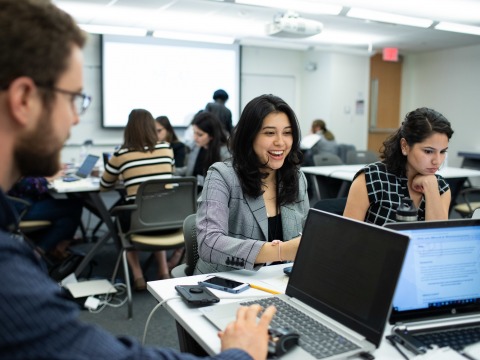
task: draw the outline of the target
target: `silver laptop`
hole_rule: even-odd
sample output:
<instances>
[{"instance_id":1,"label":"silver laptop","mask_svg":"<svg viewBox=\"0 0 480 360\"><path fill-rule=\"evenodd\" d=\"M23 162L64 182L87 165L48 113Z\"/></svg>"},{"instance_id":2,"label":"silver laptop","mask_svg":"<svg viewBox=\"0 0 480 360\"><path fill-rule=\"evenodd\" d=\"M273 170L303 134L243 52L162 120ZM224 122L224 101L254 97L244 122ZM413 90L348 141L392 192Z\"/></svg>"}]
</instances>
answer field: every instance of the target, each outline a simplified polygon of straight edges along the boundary
<instances>
[{"instance_id":1,"label":"silver laptop","mask_svg":"<svg viewBox=\"0 0 480 360\"><path fill-rule=\"evenodd\" d=\"M316 358L327 359L343 359L367 351L373 351L380 344L390 312L392 299L408 245L408 237L394 231L314 209L310 209L285 295L270 297L266 301L279 301L288 305L303 318L294 324L283 324L282 321L295 319L296 315L286 312L277 305L277 313L272 322L272 327L287 327L300 334L299 345L281 358L302 359ZM204 315L220 329L224 329L225 325L234 319L239 303L212 306ZM326 337L316 332L324 328L331 333ZM309 322L313 323L313 334L309 333ZM324 350L325 345L332 346L332 350ZM264 299L253 301L263 303ZM335 340L335 346L329 343Z\"/></svg>"},{"instance_id":2,"label":"silver laptop","mask_svg":"<svg viewBox=\"0 0 480 360\"><path fill-rule=\"evenodd\" d=\"M87 155L83 163L82 164L74 174L67 175L63 177L63 180L67 182L79 180L87 178L91 173L97 162L99 158L99 156L98 156L91 154Z\"/></svg>"},{"instance_id":3,"label":"silver laptop","mask_svg":"<svg viewBox=\"0 0 480 360\"><path fill-rule=\"evenodd\" d=\"M394 326L392 332L397 340L415 353L424 353L434 344L441 347L448 346L460 351L468 344L480 341L480 219L461 219L459 220L418 222L389 224L384 226L398 231L410 237L410 243L393 301L393 308L390 321Z\"/></svg>"}]
</instances>

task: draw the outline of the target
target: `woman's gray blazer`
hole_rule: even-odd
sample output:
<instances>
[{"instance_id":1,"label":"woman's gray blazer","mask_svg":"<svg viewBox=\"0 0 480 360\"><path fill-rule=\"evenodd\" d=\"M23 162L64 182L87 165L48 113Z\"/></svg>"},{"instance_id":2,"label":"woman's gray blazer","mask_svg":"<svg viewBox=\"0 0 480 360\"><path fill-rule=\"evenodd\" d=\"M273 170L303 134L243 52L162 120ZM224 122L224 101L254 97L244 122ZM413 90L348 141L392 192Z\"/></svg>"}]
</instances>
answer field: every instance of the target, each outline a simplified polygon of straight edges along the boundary
<instances>
[{"instance_id":1,"label":"woman's gray blazer","mask_svg":"<svg viewBox=\"0 0 480 360\"><path fill-rule=\"evenodd\" d=\"M255 198L243 194L238 177L230 161L213 163L207 174L202 194L199 201L196 220L199 257L194 274L218 272L239 269L259 270L260 266L254 263L261 248L268 239L268 221L265 204L262 196ZM289 240L298 236L303 228L309 208L309 202L305 175L299 169L299 190L297 202L280 207L284 240Z\"/></svg>"}]
</instances>

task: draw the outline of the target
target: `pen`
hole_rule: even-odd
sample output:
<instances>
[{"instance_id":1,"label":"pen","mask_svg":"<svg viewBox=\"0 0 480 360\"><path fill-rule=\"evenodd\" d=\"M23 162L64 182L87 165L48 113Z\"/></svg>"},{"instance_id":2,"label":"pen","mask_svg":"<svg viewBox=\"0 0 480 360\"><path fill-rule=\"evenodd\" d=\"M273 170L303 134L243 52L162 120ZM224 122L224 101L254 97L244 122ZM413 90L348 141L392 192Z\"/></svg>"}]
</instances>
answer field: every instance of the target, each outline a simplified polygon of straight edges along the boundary
<instances>
[{"instance_id":1,"label":"pen","mask_svg":"<svg viewBox=\"0 0 480 360\"><path fill-rule=\"evenodd\" d=\"M251 288L252 288L266 292L273 294L281 294L281 292L280 292L263 287L253 284L249 284Z\"/></svg>"}]
</instances>

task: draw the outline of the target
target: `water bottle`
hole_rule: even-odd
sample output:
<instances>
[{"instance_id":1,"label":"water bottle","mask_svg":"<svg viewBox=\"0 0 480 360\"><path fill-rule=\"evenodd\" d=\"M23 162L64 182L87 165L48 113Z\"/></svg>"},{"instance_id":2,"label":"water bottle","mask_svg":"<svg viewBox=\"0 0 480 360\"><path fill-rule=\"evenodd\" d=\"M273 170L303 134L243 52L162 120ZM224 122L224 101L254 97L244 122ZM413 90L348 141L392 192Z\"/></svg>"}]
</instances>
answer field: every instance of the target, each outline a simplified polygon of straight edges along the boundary
<instances>
[{"instance_id":1,"label":"water bottle","mask_svg":"<svg viewBox=\"0 0 480 360\"><path fill-rule=\"evenodd\" d=\"M78 166L81 166L83 163L88 154L91 152L91 148L93 144L93 141L91 140L85 140L81 147L80 152L79 161Z\"/></svg>"},{"instance_id":2,"label":"water bottle","mask_svg":"<svg viewBox=\"0 0 480 360\"><path fill-rule=\"evenodd\" d=\"M397 208L396 219L399 222L417 221L417 209L413 203L412 199L409 198L409 197L405 197L401 199L401 201L400 206Z\"/></svg>"}]
</instances>

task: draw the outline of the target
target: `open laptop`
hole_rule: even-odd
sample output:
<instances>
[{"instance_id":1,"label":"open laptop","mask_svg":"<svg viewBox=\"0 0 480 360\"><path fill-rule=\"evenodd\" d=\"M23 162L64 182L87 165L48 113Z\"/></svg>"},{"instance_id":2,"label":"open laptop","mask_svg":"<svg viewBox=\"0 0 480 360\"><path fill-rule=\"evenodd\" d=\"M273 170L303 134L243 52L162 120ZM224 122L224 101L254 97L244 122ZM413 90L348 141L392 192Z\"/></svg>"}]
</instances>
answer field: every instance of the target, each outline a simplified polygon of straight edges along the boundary
<instances>
[{"instance_id":1,"label":"open laptop","mask_svg":"<svg viewBox=\"0 0 480 360\"><path fill-rule=\"evenodd\" d=\"M390 321L393 325L392 332L398 341L415 353L424 353L433 343L441 347L446 346L459 350L470 343L480 341L480 219L460 219L460 220L409 222L384 225L410 237L410 244L394 297ZM451 331L455 331L454 340L448 336Z\"/></svg>"},{"instance_id":2,"label":"open laptop","mask_svg":"<svg viewBox=\"0 0 480 360\"><path fill-rule=\"evenodd\" d=\"M99 156L90 154L88 154L82 164L76 172L76 173L64 176L62 180L66 182L75 181L87 178L91 173L97 162L99 158Z\"/></svg>"},{"instance_id":3,"label":"open laptop","mask_svg":"<svg viewBox=\"0 0 480 360\"><path fill-rule=\"evenodd\" d=\"M330 359L346 358L367 351L372 351L379 346L390 311L392 299L408 245L408 237L391 230L315 209L310 209L285 295L278 295L264 299L252 301L266 306L265 301L282 301L294 308L302 319L295 325L282 323L284 317L290 321L295 316L285 313L276 302L277 312L272 322L271 327L287 327L300 334L299 345L281 358L288 359L309 359L313 358ZM231 303L212 307L203 314L221 330L234 319L239 303ZM333 330L332 339L339 342L329 350L324 350L323 346L331 340L319 334L309 334L309 321L313 323L312 330L319 330L325 327Z\"/></svg>"}]
</instances>

